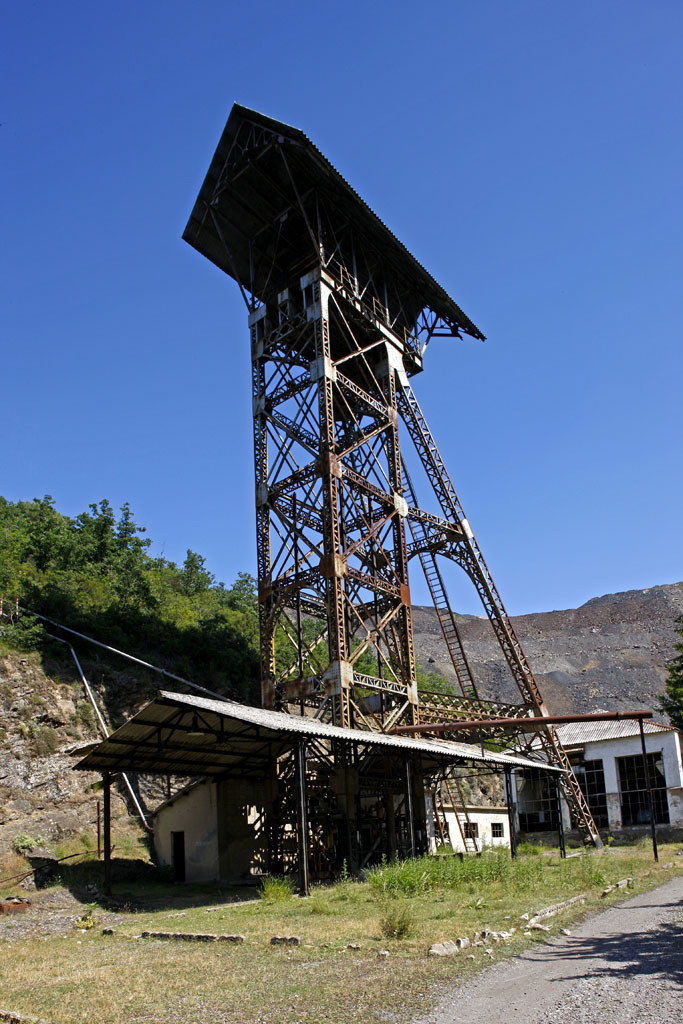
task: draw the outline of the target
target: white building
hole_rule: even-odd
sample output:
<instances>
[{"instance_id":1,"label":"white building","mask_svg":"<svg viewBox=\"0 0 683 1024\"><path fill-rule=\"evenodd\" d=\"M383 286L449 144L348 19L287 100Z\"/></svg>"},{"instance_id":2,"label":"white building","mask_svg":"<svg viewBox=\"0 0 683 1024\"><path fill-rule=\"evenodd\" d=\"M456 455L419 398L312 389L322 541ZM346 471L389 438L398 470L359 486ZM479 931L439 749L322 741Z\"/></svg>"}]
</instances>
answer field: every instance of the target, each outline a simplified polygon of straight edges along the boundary
<instances>
[{"instance_id":1,"label":"white building","mask_svg":"<svg viewBox=\"0 0 683 1024\"><path fill-rule=\"evenodd\" d=\"M623 721L579 722L557 727L557 733L569 756L598 828L603 834L649 827L650 816L638 721ZM683 829L683 767L681 751L681 734L671 726L654 722L644 724L650 784L653 798L655 824L675 830ZM520 832L555 831L558 824L558 805L554 784L545 773L530 771L515 773L515 801ZM561 801L564 827L571 828L569 812L565 802Z\"/></svg>"},{"instance_id":2,"label":"white building","mask_svg":"<svg viewBox=\"0 0 683 1024\"><path fill-rule=\"evenodd\" d=\"M507 808L469 805L465 808L465 812L445 805L444 810L452 847L457 852L472 852L495 846L510 847L509 822Z\"/></svg>"}]
</instances>

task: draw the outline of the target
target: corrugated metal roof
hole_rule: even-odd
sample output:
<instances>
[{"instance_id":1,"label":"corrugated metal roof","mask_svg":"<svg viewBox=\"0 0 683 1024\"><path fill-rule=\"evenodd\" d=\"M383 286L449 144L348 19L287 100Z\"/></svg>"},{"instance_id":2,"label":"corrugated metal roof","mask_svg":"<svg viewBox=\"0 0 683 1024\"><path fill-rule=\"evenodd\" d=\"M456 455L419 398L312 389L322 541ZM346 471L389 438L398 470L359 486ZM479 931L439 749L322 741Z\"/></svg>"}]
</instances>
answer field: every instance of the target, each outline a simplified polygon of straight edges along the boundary
<instances>
[{"instance_id":1,"label":"corrugated metal roof","mask_svg":"<svg viewBox=\"0 0 683 1024\"><path fill-rule=\"evenodd\" d=\"M75 765L76 769L86 770L133 771L147 773L215 776L233 771L243 774L259 775L266 764L289 750L296 736L356 743L371 747L418 752L423 754L429 770L451 761L477 762L493 766L528 767L539 763L516 755L494 753L473 744L452 741L419 739L337 727L314 719L201 697L162 691L158 696Z\"/></svg>"},{"instance_id":2,"label":"corrugated metal roof","mask_svg":"<svg viewBox=\"0 0 683 1024\"><path fill-rule=\"evenodd\" d=\"M637 721L631 720L573 723L556 727L559 738L563 746L569 747L591 742L619 739L632 736L639 736L639 725ZM644 730L646 735L673 731L672 727L662 723L644 722Z\"/></svg>"},{"instance_id":3,"label":"corrugated metal roof","mask_svg":"<svg viewBox=\"0 0 683 1024\"><path fill-rule=\"evenodd\" d=\"M209 229L205 222L207 206L213 201L215 184L219 180L233 140L244 121L259 125L274 133L282 141L294 142L311 158L310 165L317 168L317 176L321 185L328 185L332 182L352 199L360 215L377 235L387 259L397 259L408 267L408 271L426 292L434 311L454 321L465 333L484 341L484 335L443 288L388 227L302 130L236 103L232 109L183 235L186 240L231 276L235 277L236 252L232 251L230 261L207 244L203 233Z\"/></svg>"}]
</instances>

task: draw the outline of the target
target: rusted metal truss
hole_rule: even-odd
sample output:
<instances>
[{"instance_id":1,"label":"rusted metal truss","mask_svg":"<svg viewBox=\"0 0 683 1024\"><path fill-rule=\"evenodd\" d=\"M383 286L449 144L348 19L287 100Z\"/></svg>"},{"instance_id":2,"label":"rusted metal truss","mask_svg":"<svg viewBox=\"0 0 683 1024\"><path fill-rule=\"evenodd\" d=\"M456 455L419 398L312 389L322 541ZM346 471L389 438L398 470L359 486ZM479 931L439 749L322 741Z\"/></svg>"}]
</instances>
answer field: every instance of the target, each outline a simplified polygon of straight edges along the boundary
<instances>
[{"instance_id":1,"label":"rusted metal truss","mask_svg":"<svg viewBox=\"0 0 683 1024\"><path fill-rule=\"evenodd\" d=\"M263 703L276 708L297 701L314 702L338 724L377 727L402 720L416 721L417 699L405 523L408 507L403 495L398 429L396 369L387 357L388 342L377 343L377 328L348 301L340 281L320 265L279 291L276 308L264 303L251 316L257 538Z\"/></svg>"},{"instance_id":2,"label":"rusted metal truss","mask_svg":"<svg viewBox=\"0 0 683 1024\"><path fill-rule=\"evenodd\" d=\"M237 280L250 314L262 696L265 707L310 709L340 725L384 730L424 722L548 715L543 698L408 380L421 370L425 347L434 336L484 336L300 131L243 108L234 107L185 232L185 239ZM445 557L463 568L477 590L524 703L513 707L480 700L436 557ZM422 564L463 698L429 695L418 699L408 569L414 555ZM564 769L563 788L576 822L590 841L600 843L593 819L552 725L540 734L546 757ZM405 423L441 509L441 517L422 510L400 456L399 417Z\"/></svg>"}]
</instances>

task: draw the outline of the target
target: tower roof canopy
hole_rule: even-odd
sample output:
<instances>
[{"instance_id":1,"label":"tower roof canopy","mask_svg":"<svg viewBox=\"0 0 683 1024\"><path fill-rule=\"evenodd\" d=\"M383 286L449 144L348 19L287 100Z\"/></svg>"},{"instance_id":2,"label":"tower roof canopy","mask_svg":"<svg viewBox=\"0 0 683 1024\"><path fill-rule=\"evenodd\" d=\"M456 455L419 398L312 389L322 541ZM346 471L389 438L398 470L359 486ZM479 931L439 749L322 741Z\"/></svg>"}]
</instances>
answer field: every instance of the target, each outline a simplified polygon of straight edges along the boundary
<instances>
[{"instance_id":1,"label":"tower roof canopy","mask_svg":"<svg viewBox=\"0 0 683 1024\"><path fill-rule=\"evenodd\" d=\"M363 242L363 256L390 268L392 275L457 334L462 332L483 341L484 335L301 130L235 103L230 114L182 237L235 280L258 301L265 301L291 279L293 269L303 274L321 259L321 242L330 256L337 240L327 237L316 214L316 199L322 198L340 226L349 225Z\"/></svg>"}]
</instances>

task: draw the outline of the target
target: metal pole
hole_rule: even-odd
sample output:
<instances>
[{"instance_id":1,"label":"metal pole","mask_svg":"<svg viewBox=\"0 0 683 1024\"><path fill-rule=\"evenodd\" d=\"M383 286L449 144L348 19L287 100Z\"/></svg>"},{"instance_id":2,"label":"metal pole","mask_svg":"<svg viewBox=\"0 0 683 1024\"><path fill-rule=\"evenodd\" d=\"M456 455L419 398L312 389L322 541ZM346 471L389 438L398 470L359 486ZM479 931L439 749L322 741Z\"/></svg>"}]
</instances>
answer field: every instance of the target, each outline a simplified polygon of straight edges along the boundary
<instances>
[{"instance_id":1,"label":"metal pole","mask_svg":"<svg viewBox=\"0 0 683 1024\"><path fill-rule=\"evenodd\" d=\"M514 817L513 792L512 785L512 774L510 768L506 768L504 774L506 800L508 816L509 830L509 835L511 858L515 859L517 852L517 838Z\"/></svg>"},{"instance_id":2,"label":"metal pole","mask_svg":"<svg viewBox=\"0 0 683 1024\"><path fill-rule=\"evenodd\" d=\"M104 886L106 895L111 897L111 883L112 879L111 862L111 780L109 771L103 774L103 814L104 836Z\"/></svg>"},{"instance_id":3,"label":"metal pole","mask_svg":"<svg viewBox=\"0 0 683 1024\"><path fill-rule=\"evenodd\" d=\"M406 797L409 827L410 847L410 855L413 859L416 855L416 846L415 827L412 792L412 776L409 757L406 757L405 765L406 785Z\"/></svg>"},{"instance_id":4,"label":"metal pole","mask_svg":"<svg viewBox=\"0 0 683 1024\"><path fill-rule=\"evenodd\" d=\"M556 801L556 811L558 818L558 836L560 851L560 856L563 860L566 856L566 850L564 829L562 813L562 808L559 784L556 776L553 780L554 784Z\"/></svg>"},{"instance_id":5,"label":"metal pole","mask_svg":"<svg viewBox=\"0 0 683 1024\"><path fill-rule=\"evenodd\" d=\"M297 817L299 889L302 896L309 894L308 843L307 803L306 792L306 746L304 741L300 740L297 744L295 752L296 760Z\"/></svg>"},{"instance_id":6,"label":"metal pole","mask_svg":"<svg viewBox=\"0 0 683 1024\"><path fill-rule=\"evenodd\" d=\"M654 810L654 804L650 781L649 767L647 757L644 727L642 717L639 721L641 743L642 755L648 799L652 840L653 854L655 861L659 861Z\"/></svg>"},{"instance_id":7,"label":"metal pole","mask_svg":"<svg viewBox=\"0 0 683 1024\"><path fill-rule=\"evenodd\" d=\"M295 492L292 497L292 526L294 537L294 551L296 599L297 656L299 683L303 693L303 677L304 673L302 643L301 592L299 586L299 551L297 521L297 497ZM303 697L300 701L300 713L303 717L305 710Z\"/></svg>"}]
</instances>

